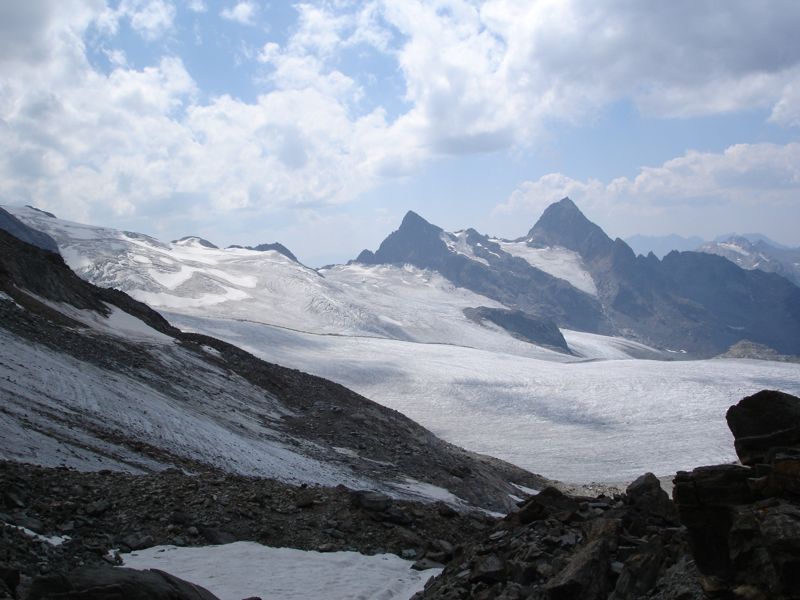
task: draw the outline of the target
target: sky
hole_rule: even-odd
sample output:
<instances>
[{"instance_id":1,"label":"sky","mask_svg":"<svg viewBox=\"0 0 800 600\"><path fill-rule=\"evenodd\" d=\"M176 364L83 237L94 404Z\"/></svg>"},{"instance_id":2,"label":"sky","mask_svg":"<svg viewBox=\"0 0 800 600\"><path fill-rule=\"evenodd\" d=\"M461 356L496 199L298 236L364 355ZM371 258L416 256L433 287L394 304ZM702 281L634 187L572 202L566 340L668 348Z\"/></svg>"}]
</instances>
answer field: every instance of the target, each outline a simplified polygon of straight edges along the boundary
<instances>
[{"instance_id":1,"label":"sky","mask_svg":"<svg viewBox=\"0 0 800 600\"><path fill-rule=\"evenodd\" d=\"M472 227L483 233L510 238L523 236L549 204L567 195L611 236L680 234L710 238L726 232L760 232L784 244L800 247L800 3L795 0L672 0L668 3L627 0L332 0L303 3L251 0L13 0L0 3L0 204L37 206L66 219L147 233L164 240L197 234L221 246L282 241L304 262L314 266L351 259L363 248L375 249L410 209L449 231Z\"/></svg>"}]
</instances>

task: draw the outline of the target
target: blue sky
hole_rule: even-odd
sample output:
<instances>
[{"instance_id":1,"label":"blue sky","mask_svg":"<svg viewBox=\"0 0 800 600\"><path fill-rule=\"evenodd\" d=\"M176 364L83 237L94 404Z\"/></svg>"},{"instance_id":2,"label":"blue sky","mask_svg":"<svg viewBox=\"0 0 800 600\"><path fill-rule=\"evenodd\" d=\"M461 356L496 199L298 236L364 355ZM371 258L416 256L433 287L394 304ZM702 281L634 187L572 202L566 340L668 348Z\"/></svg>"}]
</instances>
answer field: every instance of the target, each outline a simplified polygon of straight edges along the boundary
<instances>
[{"instance_id":1,"label":"blue sky","mask_svg":"<svg viewBox=\"0 0 800 600\"><path fill-rule=\"evenodd\" d=\"M507 238L525 234L548 204L568 195L612 236L676 233L710 238L720 233L760 231L781 242L800 246L800 42L800 4L793 0L771 2L679 0L667 3L581 0L375 0L296 3L249 0L31 0L0 5L0 204L33 204L74 220L141 231L167 240L195 233L221 245L282 241L309 265L348 260L364 247L375 248L410 208L448 230L470 227Z\"/></svg>"}]
</instances>

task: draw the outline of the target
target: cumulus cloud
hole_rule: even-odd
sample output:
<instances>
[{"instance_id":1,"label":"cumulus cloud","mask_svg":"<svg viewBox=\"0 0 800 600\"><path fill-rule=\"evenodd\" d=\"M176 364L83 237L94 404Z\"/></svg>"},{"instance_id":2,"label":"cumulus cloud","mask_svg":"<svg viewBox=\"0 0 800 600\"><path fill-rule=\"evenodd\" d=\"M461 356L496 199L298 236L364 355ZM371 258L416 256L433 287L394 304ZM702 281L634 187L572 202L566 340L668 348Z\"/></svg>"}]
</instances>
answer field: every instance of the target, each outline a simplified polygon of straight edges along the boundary
<instances>
[{"instance_id":1,"label":"cumulus cloud","mask_svg":"<svg viewBox=\"0 0 800 600\"><path fill-rule=\"evenodd\" d=\"M174 4L168 0L123 0L115 7L106 7L101 13L96 16L95 21L101 29L114 34L118 29L120 20L127 19L132 29L140 36L147 41L153 41L163 36L173 28L176 11ZM90 3L93 6L105 5L103 1Z\"/></svg>"},{"instance_id":2,"label":"cumulus cloud","mask_svg":"<svg viewBox=\"0 0 800 600\"><path fill-rule=\"evenodd\" d=\"M479 4L454 0L385 0L384 16L404 37L397 56L413 109L405 118L419 127L434 149L447 153L486 151L535 141L540 130L554 120L577 121L619 99L631 99L642 113L662 117L687 117L775 107L774 121L793 124L790 88L800 77L800 46L793 41L800 24L800 4L788 0L764 6L741 0L720 3L683 0L663 3L599 2L580 0L524 2L492 0Z\"/></svg>"},{"instance_id":3,"label":"cumulus cloud","mask_svg":"<svg viewBox=\"0 0 800 600\"><path fill-rule=\"evenodd\" d=\"M187 0L186 4L189 9L193 12L198 13L202 13L207 11L207 7L204 0Z\"/></svg>"},{"instance_id":4,"label":"cumulus cloud","mask_svg":"<svg viewBox=\"0 0 800 600\"><path fill-rule=\"evenodd\" d=\"M111 73L99 73L87 58L86 40L116 34L123 19L147 42L177 31L175 3L169 0L125 0L109 4L102 0L0 2L0 192L4 201L33 202L77 218L98 218L90 212L104 210L119 214L164 214L191 206L197 213L344 202L388 178L407 175L424 162L442 155L488 152L533 144L553 121L577 122L617 100L631 100L647 115L678 117L759 109L780 126L800 126L800 46L793 41L800 26L800 2L774 0L766 7L744 0L721 3L692 0L642 4L624 1L554 0L523 2L508 0L374 0L356 3L335 1L297 4L297 21L280 44L267 38L251 60L259 70L259 96L246 101L228 94L207 98L175 49L143 66L110 49ZM713 187L746 190L741 178L754 177L758 155L766 179L790 147L744 146L717 155L689 154L629 181L609 182L578 181L554 174L522 186L505 208L511 209L555 189L590 198L645 198L647 207L659 207L656 197L721 202ZM394 65L404 87L400 110L365 102L365 84L342 57L364 51L378 54L382 62ZM220 16L245 24L255 23L258 7L252 0L227 3ZM208 3L186 0L180 5L199 12ZM768 198L785 198L779 190L758 189Z\"/></svg>"},{"instance_id":5,"label":"cumulus cloud","mask_svg":"<svg viewBox=\"0 0 800 600\"><path fill-rule=\"evenodd\" d=\"M621 177L605 182L594 179L577 180L560 173L552 173L519 185L505 202L495 208L497 215L524 215L534 219L551 203L567 196L592 213L604 216L609 222L632 217L640 224L648 219L666 221L666 232L686 228L678 224L688 213L726 215L740 217L746 213L768 215L775 210L787 215L786 208L795 213L800 212L800 143L781 144L734 144L720 153L690 151L655 167L642 167L635 178ZM710 223L692 223L696 229L720 233L720 229L713 230Z\"/></svg>"},{"instance_id":6,"label":"cumulus cloud","mask_svg":"<svg viewBox=\"0 0 800 600\"><path fill-rule=\"evenodd\" d=\"M238 3L231 7L223 9L220 13L220 16L228 20L237 22L244 25L253 25L257 9L255 4L248 0L238 2Z\"/></svg>"},{"instance_id":7,"label":"cumulus cloud","mask_svg":"<svg viewBox=\"0 0 800 600\"><path fill-rule=\"evenodd\" d=\"M304 44L290 43L289 50L274 49L273 89L249 103L225 94L200 104L197 85L179 56L166 56L152 66L138 69L129 66L119 57L108 75L93 69L86 56L81 36L90 24L108 18L107 8L98 4L95 13L69 23L54 35L44 10L41 23L31 29L39 32L47 49L34 71L24 65L3 69L4 92L0 96L0 196L5 202L33 203L76 219L97 220L107 215L148 214L168 218L169 214L190 210L200 214L243 209L257 210L348 201L375 183L377 178L402 163L406 139L394 134L381 109L354 116L349 108L360 90L353 80L306 51Z\"/></svg>"}]
</instances>

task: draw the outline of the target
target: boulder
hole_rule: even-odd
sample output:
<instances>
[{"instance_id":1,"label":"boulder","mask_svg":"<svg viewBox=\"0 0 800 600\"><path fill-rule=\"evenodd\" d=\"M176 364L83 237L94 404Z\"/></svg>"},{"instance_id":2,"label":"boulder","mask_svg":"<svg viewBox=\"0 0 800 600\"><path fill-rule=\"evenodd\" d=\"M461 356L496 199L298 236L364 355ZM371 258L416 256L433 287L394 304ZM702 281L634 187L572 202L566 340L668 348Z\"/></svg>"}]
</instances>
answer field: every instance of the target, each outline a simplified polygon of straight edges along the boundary
<instances>
[{"instance_id":1,"label":"boulder","mask_svg":"<svg viewBox=\"0 0 800 600\"><path fill-rule=\"evenodd\" d=\"M606 539L600 539L589 543L577 552L563 570L554 577L545 587L550 600L604 600L608 595L611 586L609 553Z\"/></svg>"},{"instance_id":2,"label":"boulder","mask_svg":"<svg viewBox=\"0 0 800 600\"><path fill-rule=\"evenodd\" d=\"M675 507L668 495L662 488L659 479L652 473L646 473L635 480L626 489L627 502L645 515L659 518L663 520L673 520L676 516Z\"/></svg>"},{"instance_id":3,"label":"boulder","mask_svg":"<svg viewBox=\"0 0 800 600\"><path fill-rule=\"evenodd\" d=\"M387 510L392 504L392 499L384 494L372 491L360 490L352 493L352 505L370 512L382 512Z\"/></svg>"},{"instance_id":4,"label":"boulder","mask_svg":"<svg viewBox=\"0 0 800 600\"><path fill-rule=\"evenodd\" d=\"M766 455L770 448L781 447L796 447L800 449L800 398L779 391L763 390L753 395L746 397L726 412L727 423L735 438L735 449L742 463L748 465L753 465L766 462Z\"/></svg>"},{"instance_id":5,"label":"boulder","mask_svg":"<svg viewBox=\"0 0 800 600\"><path fill-rule=\"evenodd\" d=\"M695 469L691 473L681 472L676 475L673 495L682 523L686 526L691 547L704 591L711 596L780 600L800 599L800 425L800 399L785 393L766 390L745 398L729 409L726 418L735 438L735 446L742 463L750 466L719 465Z\"/></svg>"},{"instance_id":6,"label":"boulder","mask_svg":"<svg viewBox=\"0 0 800 600\"><path fill-rule=\"evenodd\" d=\"M56 575L36 578L32 583L27 600L218 600L216 596L203 588L159 570L138 570L127 568L93 568L82 568L65 575Z\"/></svg>"}]
</instances>

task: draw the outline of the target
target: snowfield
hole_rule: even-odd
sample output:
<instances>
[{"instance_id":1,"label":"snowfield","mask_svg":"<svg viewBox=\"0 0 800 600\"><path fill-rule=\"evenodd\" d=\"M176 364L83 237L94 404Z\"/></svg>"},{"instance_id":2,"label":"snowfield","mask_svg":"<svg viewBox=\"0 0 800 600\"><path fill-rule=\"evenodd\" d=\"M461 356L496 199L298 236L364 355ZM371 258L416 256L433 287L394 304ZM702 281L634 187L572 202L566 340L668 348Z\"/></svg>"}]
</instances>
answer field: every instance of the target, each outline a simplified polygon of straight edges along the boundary
<instances>
[{"instance_id":1,"label":"snowfield","mask_svg":"<svg viewBox=\"0 0 800 600\"><path fill-rule=\"evenodd\" d=\"M182 329L207 333L237 345L266 360L310 372L338 382L413 419L445 439L466 448L500 458L542 475L570 482L627 482L649 470L663 476L700 465L736 461L732 439L724 418L726 409L744 396L768 387L800 395L800 364L724 359L693 361L617 360L557 361L441 344L422 344L394 340L308 334L254 323L168 314L168 318ZM604 350L601 336L592 336L584 342L598 353L618 353L621 342L611 339ZM588 334L570 334L580 338Z\"/></svg>"},{"instance_id":2,"label":"snowfield","mask_svg":"<svg viewBox=\"0 0 800 600\"><path fill-rule=\"evenodd\" d=\"M125 566L137 569L158 569L206 588L222 600L239 600L243 598L258 597L274 600L303 600L314 598L333 600L406 600L422 589L429 578L440 574L441 568L419 572L410 568L413 563L391 554L369 556L354 552L339 552L323 553L286 548L274 548L251 542L237 542L218 546L191 547L159 546L122 555Z\"/></svg>"},{"instance_id":3,"label":"snowfield","mask_svg":"<svg viewBox=\"0 0 800 600\"><path fill-rule=\"evenodd\" d=\"M591 275L585 267L579 254L569 249L557 247L536 248L528 246L525 241L512 242L493 239L505 252L525 260L532 266L550 274L555 277L566 280L575 287L589 294L596 296L598 291Z\"/></svg>"}]
</instances>

